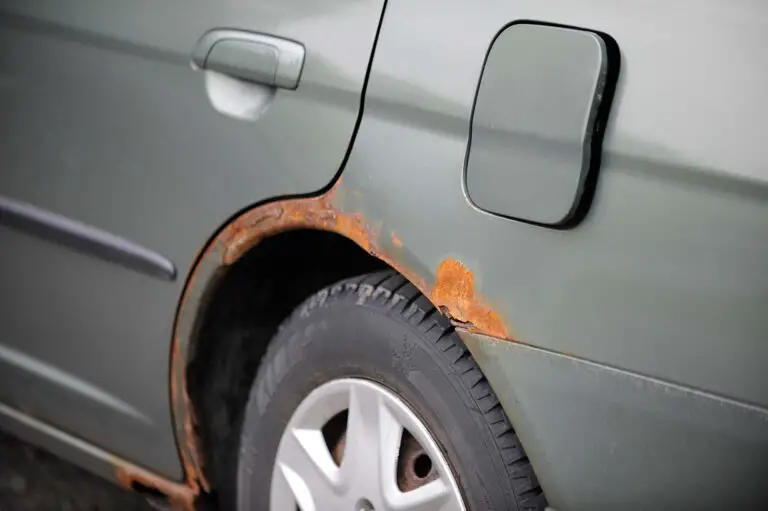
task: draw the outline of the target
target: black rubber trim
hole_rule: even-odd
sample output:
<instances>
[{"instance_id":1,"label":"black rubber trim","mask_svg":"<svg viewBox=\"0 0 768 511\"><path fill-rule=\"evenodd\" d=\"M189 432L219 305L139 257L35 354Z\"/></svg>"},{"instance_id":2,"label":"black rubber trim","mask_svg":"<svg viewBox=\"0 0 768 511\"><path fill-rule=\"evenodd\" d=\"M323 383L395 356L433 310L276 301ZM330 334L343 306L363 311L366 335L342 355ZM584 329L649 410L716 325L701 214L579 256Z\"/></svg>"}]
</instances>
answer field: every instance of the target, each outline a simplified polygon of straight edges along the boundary
<instances>
[{"instance_id":1,"label":"black rubber trim","mask_svg":"<svg viewBox=\"0 0 768 511\"><path fill-rule=\"evenodd\" d=\"M167 258L149 249L97 228L40 208L36 206L0 195L0 224L77 251L155 277L170 281L175 280L177 273L174 264Z\"/></svg>"}]
</instances>

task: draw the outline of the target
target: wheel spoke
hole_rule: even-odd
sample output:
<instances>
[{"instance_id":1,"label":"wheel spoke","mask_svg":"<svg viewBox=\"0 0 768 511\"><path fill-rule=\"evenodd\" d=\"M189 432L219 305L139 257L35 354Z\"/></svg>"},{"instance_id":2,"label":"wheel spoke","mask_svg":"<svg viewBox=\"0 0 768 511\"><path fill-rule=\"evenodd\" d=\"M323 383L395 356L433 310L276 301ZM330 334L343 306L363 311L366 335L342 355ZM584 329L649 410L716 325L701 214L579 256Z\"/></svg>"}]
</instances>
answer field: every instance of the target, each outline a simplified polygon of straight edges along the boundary
<instances>
[{"instance_id":1,"label":"wheel spoke","mask_svg":"<svg viewBox=\"0 0 768 511\"><path fill-rule=\"evenodd\" d=\"M397 459L403 428L388 409L379 392L365 386L356 386L351 388L343 469L351 477L364 479L367 485L378 484L381 491L395 486Z\"/></svg>"},{"instance_id":2,"label":"wheel spoke","mask_svg":"<svg viewBox=\"0 0 768 511\"><path fill-rule=\"evenodd\" d=\"M437 479L408 492L403 492L396 488L394 492L388 492L385 497L389 508L394 511L459 511L463 509L461 504L448 486L441 479Z\"/></svg>"},{"instance_id":3,"label":"wheel spoke","mask_svg":"<svg viewBox=\"0 0 768 511\"><path fill-rule=\"evenodd\" d=\"M354 509L365 506L393 511L465 511L462 498L443 454L425 426L401 398L380 384L360 379L349 378L332 381L320 386L308 395L294 413L280 441L273 471L270 502L271 509L294 509L297 505L303 511L316 511L336 509ZM343 423L332 421L346 410L346 429L342 430ZM415 464L422 454L430 459L427 466ZM341 466L331 456L331 448Z\"/></svg>"},{"instance_id":4,"label":"wheel spoke","mask_svg":"<svg viewBox=\"0 0 768 511\"><path fill-rule=\"evenodd\" d=\"M278 451L277 468L289 487L302 511L309 511L331 509L335 506L343 486L340 472L331 457L321 431L317 430L310 430L294 429L285 435Z\"/></svg>"}]
</instances>

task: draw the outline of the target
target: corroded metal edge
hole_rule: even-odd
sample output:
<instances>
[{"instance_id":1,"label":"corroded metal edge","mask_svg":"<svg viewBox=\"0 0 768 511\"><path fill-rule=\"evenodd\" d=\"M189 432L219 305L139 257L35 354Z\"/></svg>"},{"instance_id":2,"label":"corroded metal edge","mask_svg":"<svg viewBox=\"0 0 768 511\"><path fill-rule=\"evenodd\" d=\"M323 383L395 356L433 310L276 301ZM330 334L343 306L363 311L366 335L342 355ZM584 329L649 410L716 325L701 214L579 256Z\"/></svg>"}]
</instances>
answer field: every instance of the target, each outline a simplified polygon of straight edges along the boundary
<instances>
[{"instance_id":1,"label":"corroded metal edge","mask_svg":"<svg viewBox=\"0 0 768 511\"><path fill-rule=\"evenodd\" d=\"M175 511L194 511L197 494L192 487L184 484L170 481L163 477L131 464L114 459L115 477L121 486L133 491L150 489L155 490L164 495Z\"/></svg>"},{"instance_id":2,"label":"corroded metal edge","mask_svg":"<svg viewBox=\"0 0 768 511\"><path fill-rule=\"evenodd\" d=\"M181 298L175 325L171 353L170 390L177 441L188 487L195 496L211 488L204 472L202 445L196 434L195 409L188 392L186 374L195 332L195 322L205 295L212 287L222 269L236 262L249 250L265 239L280 233L300 229L313 229L334 232L351 240L367 252L398 271L421 291L456 327L469 332L480 333L504 340L512 340L512 334L502 317L476 293L474 276L471 270L458 260L446 257L430 276L416 271L401 263L403 243L393 230L388 236L381 237L381 221L371 222L360 212L344 211L339 196L343 186L340 179L327 193L316 197L280 200L258 206L245 212L226 225L202 251L191 271Z\"/></svg>"}]
</instances>

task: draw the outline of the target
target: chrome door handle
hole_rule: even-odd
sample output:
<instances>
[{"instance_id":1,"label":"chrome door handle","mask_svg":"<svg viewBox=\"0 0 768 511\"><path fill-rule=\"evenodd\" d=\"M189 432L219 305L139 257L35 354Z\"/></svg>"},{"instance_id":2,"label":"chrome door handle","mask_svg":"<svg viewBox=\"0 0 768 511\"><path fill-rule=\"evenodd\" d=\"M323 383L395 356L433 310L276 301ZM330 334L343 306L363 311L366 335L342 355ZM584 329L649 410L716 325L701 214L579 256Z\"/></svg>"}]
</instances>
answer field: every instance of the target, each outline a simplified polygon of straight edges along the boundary
<instances>
[{"instance_id":1,"label":"chrome door handle","mask_svg":"<svg viewBox=\"0 0 768 511\"><path fill-rule=\"evenodd\" d=\"M208 32L201 37L194 50L192 60L195 68L214 71L240 79L273 87L288 89L297 89L304 63L305 51L304 46L297 42L272 36L244 31L227 29L217 29Z\"/></svg>"}]
</instances>

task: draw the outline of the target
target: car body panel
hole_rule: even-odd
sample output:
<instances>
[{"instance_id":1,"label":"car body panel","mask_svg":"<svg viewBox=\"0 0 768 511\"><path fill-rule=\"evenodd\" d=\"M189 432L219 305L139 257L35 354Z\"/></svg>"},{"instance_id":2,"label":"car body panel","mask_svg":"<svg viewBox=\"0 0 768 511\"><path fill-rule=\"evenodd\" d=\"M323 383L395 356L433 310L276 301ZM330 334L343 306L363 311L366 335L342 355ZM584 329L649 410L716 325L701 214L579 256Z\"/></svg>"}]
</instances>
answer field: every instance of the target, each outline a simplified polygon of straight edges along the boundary
<instances>
[{"instance_id":1,"label":"car body panel","mask_svg":"<svg viewBox=\"0 0 768 511\"><path fill-rule=\"evenodd\" d=\"M489 1L479 10L460 0L434 3L419 0L389 6L365 99L365 114L343 176L344 212L358 212L387 237L393 232L402 246L393 256L398 265L415 269L430 289L439 284L439 269L446 258L460 261L473 274L474 294L501 316L513 340L590 362L569 367L585 375L562 374L563 364L540 362L525 377L581 386L584 396L594 388L589 373L597 362L631 376L604 377L601 399L627 397L631 384L644 385L644 376L654 379L653 390L631 396L641 422L624 436L614 432L604 410L595 415L590 438L632 438L631 453L642 455L642 446L663 440L666 450L655 447L643 460L666 463L682 472L648 469L641 484L649 491L681 485L669 507L684 500L697 483L708 484L709 508L730 505L734 478L715 478L711 467L699 462L712 453L745 456L728 466L749 479L747 497L765 498L751 469L765 468L765 410L768 405L768 341L768 271L768 146L762 142L768 103L761 100L768 85L768 66L761 54L765 41L768 6L760 2L581 2ZM604 32L615 39L621 51L622 66L603 147L603 159L591 208L583 222L569 230L552 230L494 217L471 207L461 186L471 108L486 49L501 26L515 20L545 21ZM576 406L556 408L562 397L542 396L533 380L526 387L532 400L547 398L536 410L522 410L532 429L558 411L558 423L544 429L560 432L559 444L546 445L549 438L529 435L523 441L546 492L553 491L553 504L563 509L593 509L622 495L627 503L648 502L636 493L641 482L613 476L608 486L592 487L591 501L585 500L582 486L589 473L566 478L564 468L552 466L571 454L585 459L569 460L568 466L601 467L601 474L631 458L612 456L609 448L596 452L562 448L572 419L585 429L588 423ZM487 356L479 358L497 392L504 396L515 424L516 378L507 376L518 364L491 367ZM682 387L689 402L673 415L675 403L663 395ZM419 44L421 66L405 65L402 52ZM473 34L446 50L444 34ZM698 423L701 427L687 443L684 432ZM393 168L404 176L393 180Z\"/></svg>"},{"instance_id":2,"label":"car body panel","mask_svg":"<svg viewBox=\"0 0 768 511\"><path fill-rule=\"evenodd\" d=\"M343 176L342 189L351 190L342 210L359 212L384 233L395 232L403 247L398 257L405 265L419 270L430 285L445 258L457 258L474 273L476 292L502 316L516 340L708 391L742 401L768 407L767 342L768 273L763 270L768 256L768 146L761 141L768 105L744 98L758 98L768 81L768 68L758 54L768 7L756 2L694 4L677 2L688 13L686 38L676 38L679 18L654 19L654 4L613 5L606 1L575 5L565 2L488 2L484 9L468 10L464 1L444 2L436 13L425 0L389 6L365 99L365 114ZM603 148L603 160L591 209L583 222L571 230L554 230L494 217L472 208L461 187L471 109L486 47L506 21L536 19L599 30L613 36L622 51L622 67ZM417 28L427 17L434 33L474 33L451 51L444 51L441 37L427 37ZM403 66L402 51L419 41L427 67ZM709 35L716 29L731 36L714 42ZM653 23L655 37L642 37L643 29ZM403 179L392 179L393 168L403 173Z\"/></svg>"},{"instance_id":3,"label":"car body panel","mask_svg":"<svg viewBox=\"0 0 768 511\"><path fill-rule=\"evenodd\" d=\"M4 0L0 3L0 168L0 195L132 243L171 261L181 275L174 280L159 279L69 250L71 245L28 236L29 230L0 227L0 269L2 344L51 373L31 372L19 357L0 357L0 401L170 477L181 477L167 396L170 343L175 313L187 273L202 246L237 211L274 196L311 193L328 185L341 167L358 118L362 90L383 7L383 0L330 0L284 4L280 2L104 2L81 0L28 2ZM224 115L212 107L209 76L189 66L194 45L208 30L223 27L257 31L303 43L307 51L298 90L278 90L257 120L243 120Z\"/></svg>"},{"instance_id":4,"label":"car body panel","mask_svg":"<svg viewBox=\"0 0 768 511\"><path fill-rule=\"evenodd\" d=\"M758 509L768 498L764 475L768 472L768 410L639 375L517 343L502 342L480 335L464 334L463 338L490 381L535 466L550 505L559 510L586 509L598 511L620 509Z\"/></svg>"},{"instance_id":5,"label":"car body panel","mask_svg":"<svg viewBox=\"0 0 768 511\"><path fill-rule=\"evenodd\" d=\"M150 488L167 497L173 509L193 510L198 495L189 485L173 481L134 464L92 444L75 435L68 433L4 404L0 403L0 428L27 442L34 444L95 474L131 490Z\"/></svg>"},{"instance_id":6,"label":"car body panel","mask_svg":"<svg viewBox=\"0 0 768 511\"><path fill-rule=\"evenodd\" d=\"M731 502L734 479L764 469L768 375L765 371L768 294L768 171L768 146L762 142L768 103L761 100L768 85L768 69L761 53L765 40L768 6L759 0L645 2L489 0L480 8L469 0L413 1L388 4L366 88L363 115L340 181L319 197L286 200L260 181L283 178L252 176L258 193L239 182L216 180L217 192L195 197L198 208L217 208L219 196L280 199L239 214L204 248L184 288L173 349L174 419L182 452L194 461L196 445L189 427L194 411L184 397L184 371L200 301L218 273L265 236L300 227L332 230L350 238L406 275L463 331L470 346L513 421L551 502L560 509L596 509L621 499L646 504L656 488L673 504L701 502L695 484L707 484L705 508ZM619 46L622 66L604 141L602 161L590 210L580 224L557 230L493 216L476 209L466 198L464 178L471 114L485 55L499 29L523 19L584 28L609 34ZM185 275L195 256L177 259L151 221L151 210L132 220L132 229L115 232L170 257ZM138 294L125 272L126 302L142 307L178 284L160 283ZM83 277L94 279L109 271L83 259L80 276L63 283L72 286ZM728 460L732 475L718 479L713 467L703 462L713 453ZM180 239L188 239L184 231L196 217L179 217ZM587 436L583 446L567 444L574 430ZM749 478L746 496L764 497ZM631 461L655 465L640 474L644 467L626 467ZM589 475L606 477L611 484L595 484ZM124 389L112 393L133 405ZM28 251L18 249L15 271ZM181 87L195 75L179 73ZM463 34L459 43L449 44L447 36ZM96 225L111 230L108 215ZM164 103L152 103L162 120ZM173 190L147 190L165 197Z\"/></svg>"}]
</instances>

